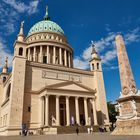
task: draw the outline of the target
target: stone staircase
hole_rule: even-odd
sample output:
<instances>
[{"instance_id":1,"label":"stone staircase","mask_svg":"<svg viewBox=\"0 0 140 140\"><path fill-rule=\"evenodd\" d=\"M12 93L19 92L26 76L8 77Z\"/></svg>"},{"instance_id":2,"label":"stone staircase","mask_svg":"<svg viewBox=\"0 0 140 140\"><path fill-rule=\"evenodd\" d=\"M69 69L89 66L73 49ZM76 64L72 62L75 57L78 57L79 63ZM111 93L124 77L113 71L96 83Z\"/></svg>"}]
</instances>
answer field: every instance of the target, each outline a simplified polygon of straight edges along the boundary
<instances>
[{"instance_id":1,"label":"stone staircase","mask_svg":"<svg viewBox=\"0 0 140 140\"><path fill-rule=\"evenodd\" d=\"M69 134L76 133L76 130L77 126L59 126L61 127L57 127L57 134ZM80 133L87 133L87 128L90 128L90 126L78 126L79 132ZM99 126L93 126L93 132L98 132L99 130Z\"/></svg>"}]
</instances>

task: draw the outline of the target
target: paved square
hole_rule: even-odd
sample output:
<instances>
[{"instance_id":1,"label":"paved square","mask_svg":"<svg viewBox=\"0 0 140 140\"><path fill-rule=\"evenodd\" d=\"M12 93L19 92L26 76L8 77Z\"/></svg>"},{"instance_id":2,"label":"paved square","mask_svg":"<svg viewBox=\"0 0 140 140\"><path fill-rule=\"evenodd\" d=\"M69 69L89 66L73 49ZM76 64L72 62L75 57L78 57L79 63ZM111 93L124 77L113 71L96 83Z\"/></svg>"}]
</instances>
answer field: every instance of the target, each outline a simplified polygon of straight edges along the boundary
<instances>
[{"instance_id":1,"label":"paved square","mask_svg":"<svg viewBox=\"0 0 140 140\"><path fill-rule=\"evenodd\" d=\"M16 136L0 137L0 140L140 140L140 136L113 136L109 134L111 133L96 133L92 134L79 134L78 136L75 134L71 134L55 135L50 135L34 136L25 136L27 137Z\"/></svg>"}]
</instances>

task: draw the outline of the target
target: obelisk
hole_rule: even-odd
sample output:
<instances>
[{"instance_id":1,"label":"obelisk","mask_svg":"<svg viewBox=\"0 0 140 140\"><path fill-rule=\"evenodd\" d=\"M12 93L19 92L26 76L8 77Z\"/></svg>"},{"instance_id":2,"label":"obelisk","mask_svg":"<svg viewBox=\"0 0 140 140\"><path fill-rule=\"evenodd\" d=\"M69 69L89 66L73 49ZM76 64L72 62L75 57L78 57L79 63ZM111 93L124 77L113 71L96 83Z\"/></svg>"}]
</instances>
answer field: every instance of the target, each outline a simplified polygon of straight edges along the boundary
<instances>
[{"instance_id":1,"label":"obelisk","mask_svg":"<svg viewBox=\"0 0 140 140\"><path fill-rule=\"evenodd\" d=\"M132 94L136 94L137 91L136 86L132 72L131 68L127 54L123 38L121 35L117 35L116 38L116 42L117 54L118 58L119 70L120 74L121 86L122 90L121 94L122 94L121 96Z\"/></svg>"},{"instance_id":2,"label":"obelisk","mask_svg":"<svg viewBox=\"0 0 140 140\"><path fill-rule=\"evenodd\" d=\"M116 38L116 45L118 60L119 70L120 74L121 86L121 94L117 101L118 105L116 107L118 108L119 112L119 116L117 116L116 128L115 129L112 134L119 135L131 135L140 134L140 94L138 94L138 90L137 90L135 82L131 68L128 57L123 38L121 35L117 35Z\"/></svg>"}]
</instances>

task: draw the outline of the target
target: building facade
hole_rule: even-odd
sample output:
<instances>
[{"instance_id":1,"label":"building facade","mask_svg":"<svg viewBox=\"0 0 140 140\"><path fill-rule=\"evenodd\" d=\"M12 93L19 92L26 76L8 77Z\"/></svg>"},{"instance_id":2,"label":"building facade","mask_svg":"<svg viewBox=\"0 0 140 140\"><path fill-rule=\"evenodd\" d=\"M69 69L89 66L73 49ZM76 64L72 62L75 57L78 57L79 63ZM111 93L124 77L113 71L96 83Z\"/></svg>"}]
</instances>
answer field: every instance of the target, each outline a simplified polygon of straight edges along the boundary
<instances>
[{"instance_id":1,"label":"building facade","mask_svg":"<svg viewBox=\"0 0 140 140\"><path fill-rule=\"evenodd\" d=\"M36 133L41 129L45 134L57 134L57 128L63 126L69 126L77 124L80 126L82 125L86 126L97 125L108 125L109 121L108 114L102 69L101 60L96 51L94 45L91 54L91 60L89 63L90 67L89 71L77 69L73 67L73 50L69 44L66 37L65 38L64 32L59 25L52 21L50 19L48 15L48 9L46 9L46 13L44 19L33 26L30 30L27 36L25 38L23 31L23 21L21 24L20 31L14 44L14 53L12 67L12 72L8 74L7 58L0 76L0 135L19 135L22 129L23 124L27 126L29 130L30 130Z\"/></svg>"}]
</instances>

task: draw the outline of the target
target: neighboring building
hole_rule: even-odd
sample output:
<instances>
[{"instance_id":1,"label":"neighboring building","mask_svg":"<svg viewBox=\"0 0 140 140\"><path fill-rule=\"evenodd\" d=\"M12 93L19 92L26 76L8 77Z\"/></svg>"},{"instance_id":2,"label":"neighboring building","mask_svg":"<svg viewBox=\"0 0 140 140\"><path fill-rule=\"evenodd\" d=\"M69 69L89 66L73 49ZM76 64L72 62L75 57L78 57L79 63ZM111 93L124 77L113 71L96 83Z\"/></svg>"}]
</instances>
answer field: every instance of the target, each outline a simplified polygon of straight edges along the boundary
<instances>
[{"instance_id":1,"label":"neighboring building","mask_svg":"<svg viewBox=\"0 0 140 140\"><path fill-rule=\"evenodd\" d=\"M12 71L9 75L7 64L7 58L5 64L5 65L1 74L0 75L0 135L18 135L21 131L23 124L27 126L29 130L34 131L34 133L38 133L39 130L44 131L45 135L51 133L56 134L59 127L64 126L69 126L76 123L80 125L90 126L91 125L109 125L108 110L107 111L106 97L102 70L101 61L93 45L92 55L92 60L89 62L91 71L89 71L73 68L73 50L69 44L67 40L61 27L54 22L50 20L47 8L46 13L43 21L36 23L30 30L26 38L24 35L23 30L23 21L21 24L20 31L18 35L17 39L14 44L14 55L13 60Z\"/></svg>"}]
</instances>

